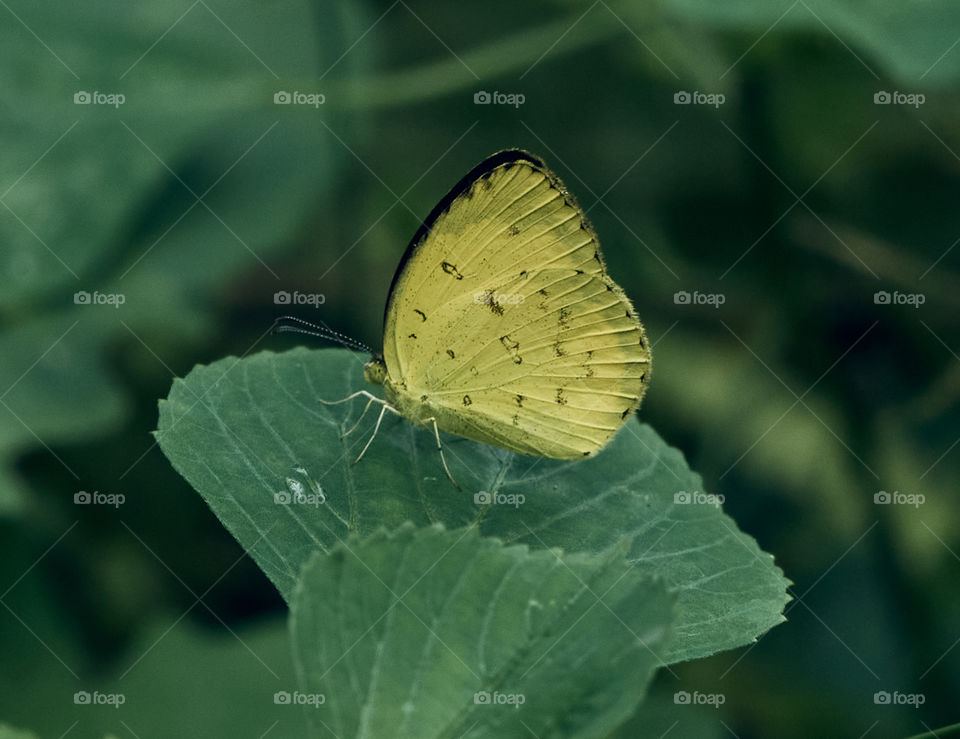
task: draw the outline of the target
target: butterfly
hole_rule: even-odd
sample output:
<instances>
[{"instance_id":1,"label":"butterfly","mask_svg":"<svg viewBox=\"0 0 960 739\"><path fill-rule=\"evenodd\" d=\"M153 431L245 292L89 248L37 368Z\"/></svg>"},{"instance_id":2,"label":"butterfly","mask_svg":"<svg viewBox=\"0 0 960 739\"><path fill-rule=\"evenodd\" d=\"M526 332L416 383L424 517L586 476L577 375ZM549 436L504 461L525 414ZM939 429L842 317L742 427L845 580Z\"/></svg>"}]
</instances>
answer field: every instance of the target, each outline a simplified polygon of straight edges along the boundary
<instances>
[{"instance_id":1,"label":"butterfly","mask_svg":"<svg viewBox=\"0 0 960 739\"><path fill-rule=\"evenodd\" d=\"M443 456L439 430L523 454L560 459L586 458L604 448L638 407L650 380L651 353L643 327L628 297L607 274L595 232L570 192L541 159L521 149L496 152L465 175L430 213L411 240L394 275L385 309L383 351L365 364L365 379L383 387L383 399L363 389L336 403L363 396L382 407L373 433L356 461L363 457L388 411L433 430L446 474L459 490Z\"/></svg>"}]
</instances>

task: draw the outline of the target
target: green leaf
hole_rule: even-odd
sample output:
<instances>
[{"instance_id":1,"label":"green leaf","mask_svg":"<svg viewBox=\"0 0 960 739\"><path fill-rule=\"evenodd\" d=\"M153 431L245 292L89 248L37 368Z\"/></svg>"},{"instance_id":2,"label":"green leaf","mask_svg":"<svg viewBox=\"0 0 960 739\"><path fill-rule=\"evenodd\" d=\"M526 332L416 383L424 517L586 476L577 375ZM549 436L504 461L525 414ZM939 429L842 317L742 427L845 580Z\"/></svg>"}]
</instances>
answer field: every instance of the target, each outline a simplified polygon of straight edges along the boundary
<instances>
[{"instance_id":1,"label":"green leaf","mask_svg":"<svg viewBox=\"0 0 960 739\"><path fill-rule=\"evenodd\" d=\"M0 415L0 513L23 505L22 484L10 466L11 457L41 443L50 448L111 429L121 420L128 405L118 382L107 374L104 356L116 341L152 344L151 331L195 340L208 330L212 298L243 270L269 281L261 297L266 304L279 286L267 263L286 245L348 154L322 124L341 129L347 117L332 99L322 107L273 105L273 94L333 63L353 33L353 13L332 4L284 3L269 7L212 0L199 4L172 0L141 6L116 0L80 0L59 7L11 0L0 24L0 60L8 73L0 92L5 157L0 158L0 327L15 326L0 336L0 386L4 391ZM74 293L122 295L122 305L75 304ZM74 103L75 93L123 94L123 104ZM357 51L336 68L338 75L348 81L366 55Z\"/></svg>"},{"instance_id":2,"label":"green leaf","mask_svg":"<svg viewBox=\"0 0 960 739\"><path fill-rule=\"evenodd\" d=\"M79 737L103 737L112 732L123 736L216 737L267 736L271 739L303 739L307 724L302 707L279 703L275 696L278 691L293 692L297 687L286 619L275 618L241 626L200 625L180 612L171 611L154 614L113 662L109 670L86 669L81 651L63 651L60 645L75 634L53 632L55 653L76 671L79 679L61 665L44 647L55 625L45 620L31 620L20 603L15 603L19 615L42 635L44 643L32 638L26 640L13 630L3 647L15 642L18 652L27 652L30 659L8 662L19 667L0 674L0 713L14 725L28 726L44 739L74 735L63 732L76 722ZM123 695L121 705L76 704L73 696L79 692Z\"/></svg>"},{"instance_id":3,"label":"green leaf","mask_svg":"<svg viewBox=\"0 0 960 739\"><path fill-rule=\"evenodd\" d=\"M561 555L480 537L477 528L456 531L405 526L394 537L378 534L364 541L348 540L326 556L317 553L309 560L291 603L291 630L302 693L324 696L323 705L311 712L318 735L417 737L488 737L523 736L602 737L626 719L639 702L666 641L673 599L663 587L623 561L623 546L605 556Z\"/></svg>"},{"instance_id":4,"label":"green leaf","mask_svg":"<svg viewBox=\"0 0 960 739\"><path fill-rule=\"evenodd\" d=\"M178 263L180 279L203 278L209 269L184 269L182 258L205 267L256 260L268 231L276 242L301 213L318 182L331 173L330 160L341 148L315 119L336 108L299 115L273 103L273 91L285 88L285 77L316 72L315 47L337 46L343 22L339 11L324 12L321 23L311 23L313 10L305 3L290 3L269 10L214 1L197 5L168 1L141 8L118 0L81 0L61 7L12 2L17 17L0 26L0 57L11 74L0 95L6 112L2 129L9 153L0 163L0 186L5 207L0 210L0 274L5 284L0 307L59 292L71 297L75 290L106 290L106 281L122 283L122 292L136 292L143 268L120 277L141 259L162 273ZM123 103L75 103L75 94L123 95ZM147 312L145 295L127 295L126 307ZM211 207L199 206L178 220L196 200L189 187ZM153 273L152 289L171 287ZM325 166L302 166L307 153ZM43 44L27 28L43 28Z\"/></svg>"},{"instance_id":5,"label":"green leaf","mask_svg":"<svg viewBox=\"0 0 960 739\"><path fill-rule=\"evenodd\" d=\"M17 729L5 723L0 723L0 739L37 739L37 735L29 731Z\"/></svg>"},{"instance_id":6,"label":"green leaf","mask_svg":"<svg viewBox=\"0 0 960 739\"><path fill-rule=\"evenodd\" d=\"M668 0L660 6L661 10L652 12L641 4L622 2L612 5L617 12L636 22L645 21L645 28L656 27L657 23L694 23L706 28L737 32L744 43L727 47L735 51L727 63L733 65L741 54L747 54L766 34L787 33L802 30L822 35L839 48L846 47L855 63L859 60L865 74L877 78L878 90L884 74L914 86L944 85L960 77L960 54L955 53L956 29L960 21L960 8L948 0L932 0L924 3L920 13L917 6L909 3L890 3L883 0L777 0L735 0L719 3L708 0ZM667 57L681 57L677 49L667 49Z\"/></svg>"},{"instance_id":7,"label":"green leaf","mask_svg":"<svg viewBox=\"0 0 960 739\"><path fill-rule=\"evenodd\" d=\"M161 447L176 469L192 484L289 601L302 565L314 551L330 551L350 534L368 536L381 527L395 528L408 520L419 526L440 523L451 529L476 524L484 535L538 547L597 553L625 542L629 559L642 573L659 576L679 595L673 640L662 656L667 663L703 656L745 644L781 621L787 582L772 560L715 505L675 503L677 492L703 492L702 481L648 425L631 424L597 457L570 462L523 456L449 435L442 436L447 462L465 492L457 492L444 475L432 434L389 414L361 463L350 466L371 433L376 414L371 412L352 434L343 436L362 412L364 399L326 407L317 399L336 400L367 387L362 376L362 359L344 350L294 350L280 355L266 352L241 360L233 357L195 368L184 380L175 380L167 401L161 401L157 436ZM502 497L494 504L477 503L479 493L523 498Z\"/></svg>"},{"instance_id":8,"label":"green leaf","mask_svg":"<svg viewBox=\"0 0 960 739\"><path fill-rule=\"evenodd\" d=\"M119 420L127 410L127 401L117 391L104 369L102 357L110 330L105 324L62 315L42 317L0 333L0 386L6 389L0 397L0 490L0 513L6 514L21 508L25 499L20 493L24 483L11 461L16 455L39 443L48 444L88 440L92 434L102 433Z\"/></svg>"}]
</instances>

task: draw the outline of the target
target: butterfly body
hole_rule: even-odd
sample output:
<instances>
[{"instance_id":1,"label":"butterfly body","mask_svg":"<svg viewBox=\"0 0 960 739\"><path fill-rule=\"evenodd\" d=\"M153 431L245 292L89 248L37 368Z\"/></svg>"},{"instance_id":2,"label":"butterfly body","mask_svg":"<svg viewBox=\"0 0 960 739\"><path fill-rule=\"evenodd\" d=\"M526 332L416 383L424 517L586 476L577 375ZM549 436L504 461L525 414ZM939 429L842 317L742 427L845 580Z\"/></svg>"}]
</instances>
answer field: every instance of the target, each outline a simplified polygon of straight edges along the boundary
<instances>
[{"instance_id":1,"label":"butterfly body","mask_svg":"<svg viewBox=\"0 0 960 739\"><path fill-rule=\"evenodd\" d=\"M384 354L367 364L366 379L383 386L387 403L410 421L524 454L561 458L586 457L604 447L639 404L649 379L650 353L644 330L628 298L606 273L596 236L576 202L541 160L526 152L514 150L494 154L474 169L439 203L412 240L393 280L385 314Z\"/></svg>"}]
</instances>

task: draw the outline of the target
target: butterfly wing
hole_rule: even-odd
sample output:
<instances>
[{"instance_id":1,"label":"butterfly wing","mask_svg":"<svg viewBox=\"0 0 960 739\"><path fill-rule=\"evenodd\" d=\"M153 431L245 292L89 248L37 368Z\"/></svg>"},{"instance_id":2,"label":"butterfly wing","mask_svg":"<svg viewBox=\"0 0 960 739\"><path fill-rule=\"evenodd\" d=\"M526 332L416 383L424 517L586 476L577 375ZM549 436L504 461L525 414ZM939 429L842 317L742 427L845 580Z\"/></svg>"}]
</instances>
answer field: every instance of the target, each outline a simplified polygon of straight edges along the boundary
<instances>
[{"instance_id":1,"label":"butterfly wing","mask_svg":"<svg viewBox=\"0 0 960 739\"><path fill-rule=\"evenodd\" d=\"M436 207L411 242L394 279L386 307L384 353L390 385L410 403L413 398L447 431L523 453L562 458L584 456L604 447L640 402L649 376L650 354L642 326L629 300L606 273L595 234L570 194L539 158L515 149L493 155L468 174Z\"/></svg>"}]
</instances>

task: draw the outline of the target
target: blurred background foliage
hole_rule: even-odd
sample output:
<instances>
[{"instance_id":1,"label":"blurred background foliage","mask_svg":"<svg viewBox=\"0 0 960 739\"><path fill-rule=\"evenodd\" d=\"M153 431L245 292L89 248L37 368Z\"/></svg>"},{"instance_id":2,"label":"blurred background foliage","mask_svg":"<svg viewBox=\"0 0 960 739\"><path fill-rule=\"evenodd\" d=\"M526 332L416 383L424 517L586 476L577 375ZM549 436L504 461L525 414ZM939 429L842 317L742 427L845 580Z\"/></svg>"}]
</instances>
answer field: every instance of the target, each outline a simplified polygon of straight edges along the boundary
<instances>
[{"instance_id":1,"label":"blurred background foliage","mask_svg":"<svg viewBox=\"0 0 960 739\"><path fill-rule=\"evenodd\" d=\"M0 110L0 419L0 719L47 736L299 736L301 721L271 702L274 690L293 689L282 600L155 446L156 400L196 363L291 345L290 336L268 336L278 291L324 294L324 305L294 311L379 347L383 304L396 263L419 220L464 172L494 150L519 146L543 155L578 197L599 232L611 272L632 296L654 342L654 381L640 416L680 449L737 520L795 581L787 621L753 646L660 673L646 707L621 736L899 736L956 722L960 663L960 543L957 498L960 323L958 312L960 140L960 8L949 2L690 0L453 4L428 1L312 3L167 0L148 4L86 0L58 5L9 0L0 9ZM79 689L125 692L124 710L73 705ZM676 690L725 694L720 709L673 705ZM279 90L324 93L323 106L273 105ZM922 707L875 705L876 691L924 694ZM121 507L73 504L80 490L125 495ZM480 90L523 94L522 106L473 104ZM878 491L922 494L922 506L874 504ZM74 104L80 91L124 94L123 105ZM723 94L723 105L674 104L679 91ZM76 304L78 291L124 295L123 306ZM675 303L678 291L724 296L720 306ZM881 91L924 95L921 105L873 102ZM877 291L924 297L923 305L875 303Z\"/></svg>"}]
</instances>

